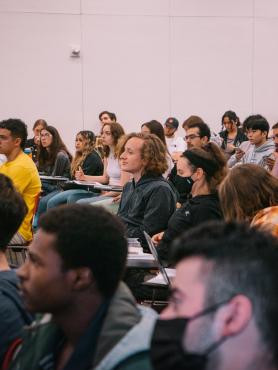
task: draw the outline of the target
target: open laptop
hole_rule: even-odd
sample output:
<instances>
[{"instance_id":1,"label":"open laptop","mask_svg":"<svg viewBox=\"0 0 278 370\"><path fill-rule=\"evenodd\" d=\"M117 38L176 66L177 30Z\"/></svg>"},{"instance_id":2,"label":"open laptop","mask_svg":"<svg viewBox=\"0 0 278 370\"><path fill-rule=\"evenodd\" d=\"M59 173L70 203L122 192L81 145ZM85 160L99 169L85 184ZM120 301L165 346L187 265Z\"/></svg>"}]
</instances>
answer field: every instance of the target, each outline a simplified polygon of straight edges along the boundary
<instances>
[{"instance_id":1,"label":"open laptop","mask_svg":"<svg viewBox=\"0 0 278 370\"><path fill-rule=\"evenodd\" d=\"M168 275L166 270L162 264L159 257L155 246L150 236L144 231L144 235L145 237L150 250L154 258L157 263L159 270L162 276L165 283L166 284L161 284L165 286L166 285L170 287L171 286L171 282ZM160 284L155 284L158 285Z\"/></svg>"}]
</instances>

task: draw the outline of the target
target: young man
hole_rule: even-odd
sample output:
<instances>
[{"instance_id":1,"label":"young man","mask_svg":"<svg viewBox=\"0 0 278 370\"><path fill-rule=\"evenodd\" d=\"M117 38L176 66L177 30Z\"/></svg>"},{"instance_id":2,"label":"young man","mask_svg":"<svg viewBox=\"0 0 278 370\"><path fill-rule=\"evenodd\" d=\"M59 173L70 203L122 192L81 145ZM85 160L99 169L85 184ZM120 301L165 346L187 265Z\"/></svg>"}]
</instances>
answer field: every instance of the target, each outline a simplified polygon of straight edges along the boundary
<instances>
[{"instance_id":1,"label":"young man","mask_svg":"<svg viewBox=\"0 0 278 370\"><path fill-rule=\"evenodd\" d=\"M141 370L150 368L148 357L149 341L156 315L151 309L138 307L128 289L121 280L126 265L127 243L124 233L123 226L117 218L102 208L74 204L57 207L44 214L39 221L39 229L29 249L30 258L18 271L23 299L27 308L31 311L45 314L42 318L26 330L21 350L12 365L10 369L30 370L31 369L66 370L135 369Z\"/></svg>"},{"instance_id":2,"label":"young man","mask_svg":"<svg viewBox=\"0 0 278 370\"><path fill-rule=\"evenodd\" d=\"M184 140L185 140L187 144L187 148L190 149L194 147L201 148L202 146L210 141L211 134L209 126L205 123L200 120L202 119L196 116L191 116L184 122L183 127L185 131L185 136ZM188 182L186 178L182 177L177 174L177 165L175 165L172 170L168 178L177 190L179 194L178 203L182 204L187 201L189 194L191 190L190 182Z\"/></svg>"},{"instance_id":3,"label":"young man","mask_svg":"<svg viewBox=\"0 0 278 370\"><path fill-rule=\"evenodd\" d=\"M278 293L277 289L278 271L278 240L272 236L250 228L246 225L215 223L205 224L181 236L175 243L174 260L176 264L176 277L172 286L172 293L169 305L162 314L154 329L151 352L154 370L167 369L241 370L273 370L278 368L278 349L277 345L278 331L277 313L278 309Z\"/></svg>"},{"instance_id":4,"label":"young man","mask_svg":"<svg viewBox=\"0 0 278 370\"><path fill-rule=\"evenodd\" d=\"M99 119L102 125L106 124L107 123L116 122L117 120L116 115L114 113L107 111L102 111L99 115Z\"/></svg>"},{"instance_id":5,"label":"young man","mask_svg":"<svg viewBox=\"0 0 278 370\"><path fill-rule=\"evenodd\" d=\"M10 243L12 244L21 245L28 243L32 238L32 232L31 225L36 201L41 189L41 183L37 169L31 158L23 152L27 138L27 127L20 119L9 119L4 121L0 122L0 153L6 155L7 161L0 166L0 173L4 174L12 180L14 185L23 198L27 206L28 210L27 214L17 233L15 234Z\"/></svg>"},{"instance_id":6,"label":"young man","mask_svg":"<svg viewBox=\"0 0 278 370\"><path fill-rule=\"evenodd\" d=\"M268 139L269 125L266 119L260 115L254 115L249 117L246 127L247 131L247 135L249 140L250 145L246 147L246 143L244 142L236 149L236 153L228 160L228 166L231 167L239 163L241 164L250 163L256 164L263 167L267 167L267 160L269 156L271 156L275 149L274 142L270 139Z\"/></svg>"},{"instance_id":7,"label":"young man","mask_svg":"<svg viewBox=\"0 0 278 370\"><path fill-rule=\"evenodd\" d=\"M131 174L133 179L125 185L123 190L120 204L118 214L126 226L127 236L132 237L139 238L144 245L145 239L143 233L145 230L148 234L152 235L166 227L170 217L175 210L176 200L176 196L168 182L164 179L162 175L167 169L167 163L165 147L158 137L152 134L138 134L132 133L126 138L120 151L120 161L122 170Z\"/></svg>"},{"instance_id":8,"label":"young man","mask_svg":"<svg viewBox=\"0 0 278 370\"><path fill-rule=\"evenodd\" d=\"M185 149L185 144L182 138L183 137L176 136L176 132L179 126L179 123L177 119L173 117L169 117L166 121L164 125L164 130L167 147L170 154L174 161L175 160L176 160L180 153L182 153Z\"/></svg>"},{"instance_id":9,"label":"young man","mask_svg":"<svg viewBox=\"0 0 278 370\"><path fill-rule=\"evenodd\" d=\"M18 229L24 218L27 212L27 208L20 194L15 189L10 179L4 175L0 174L0 259L0 345L0 364L3 364L4 358L7 354L8 348L12 346L14 342L20 338L23 326L31 322L31 317L25 311L18 289L18 280L16 276L15 270L10 269L5 253L10 240Z\"/></svg>"},{"instance_id":10,"label":"young man","mask_svg":"<svg viewBox=\"0 0 278 370\"><path fill-rule=\"evenodd\" d=\"M185 134L186 132L185 138L184 138L187 144L187 149L191 149L194 147L202 147L202 146L210 141L211 134L209 126L206 123L202 122L198 122L194 123L188 123L185 127Z\"/></svg>"}]
</instances>

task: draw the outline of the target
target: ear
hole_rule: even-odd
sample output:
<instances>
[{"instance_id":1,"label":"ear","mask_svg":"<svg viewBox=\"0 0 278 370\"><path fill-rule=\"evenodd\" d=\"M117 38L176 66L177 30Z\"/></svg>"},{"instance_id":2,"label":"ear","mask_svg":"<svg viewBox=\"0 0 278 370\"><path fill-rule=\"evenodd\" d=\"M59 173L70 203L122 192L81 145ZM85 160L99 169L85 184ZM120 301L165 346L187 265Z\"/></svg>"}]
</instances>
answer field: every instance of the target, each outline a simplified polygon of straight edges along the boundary
<instances>
[{"instance_id":1,"label":"ear","mask_svg":"<svg viewBox=\"0 0 278 370\"><path fill-rule=\"evenodd\" d=\"M227 337L235 335L241 332L247 326L250 321L252 317L252 304L248 297L241 295L237 295L228 303L219 309L216 315L216 320L218 323L219 335L221 334L222 337Z\"/></svg>"},{"instance_id":2,"label":"ear","mask_svg":"<svg viewBox=\"0 0 278 370\"><path fill-rule=\"evenodd\" d=\"M20 138L16 138L15 137L14 142L17 147L20 147L20 145L22 141L22 139Z\"/></svg>"},{"instance_id":3,"label":"ear","mask_svg":"<svg viewBox=\"0 0 278 370\"><path fill-rule=\"evenodd\" d=\"M72 287L72 289L76 291L85 290L92 286L92 285L95 281L93 277L92 271L87 267L79 267L81 268L76 268L71 270L69 273L69 277L71 281Z\"/></svg>"},{"instance_id":4,"label":"ear","mask_svg":"<svg viewBox=\"0 0 278 370\"><path fill-rule=\"evenodd\" d=\"M196 180L200 180L204 175L204 171L203 169L198 167L194 173L195 175L196 173Z\"/></svg>"}]
</instances>

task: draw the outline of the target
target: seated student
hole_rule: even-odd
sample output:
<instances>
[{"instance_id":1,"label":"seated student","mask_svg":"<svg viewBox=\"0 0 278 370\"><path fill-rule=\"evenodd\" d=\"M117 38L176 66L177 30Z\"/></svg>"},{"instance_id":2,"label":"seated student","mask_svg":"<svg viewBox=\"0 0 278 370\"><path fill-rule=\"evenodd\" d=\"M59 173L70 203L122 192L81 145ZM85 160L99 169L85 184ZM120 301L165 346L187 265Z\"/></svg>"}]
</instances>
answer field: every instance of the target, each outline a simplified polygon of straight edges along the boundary
<instances>
[{"instance_id":1,"label":"seated student","mask_svg":"<svg viewBox=\"0 0 278 370\"><path fill-rule=\"evenodd\" d=\"M168 262L169 258L169 247L171 242L184 231L189 229L199 224L208 220L219 219L223 218L218 197L217 190L219 185L226 175L226 160L220 148L215 143L209 143L200 148L193 148L184 152L178 161L177 168L179 175L185 177L185 181L189 180L192 187L191 193L192 197L180 208L172 215L165 230L153 236L153 240L158 246L158 252L163 260Z\"/></svg>"},{"instance_id":2,"label":"seated student","mask_svg":"<svg viewBox=\"0 0 278 370\"><path fill-rule=\"evenodd\" d=\"M274 370L278 368L278 349L277 345L278 331L278 292L277 288L278 274L278 241L272 236L243 224L227 224L214 222L199 226L184 234L176 240L173 252L173 261L176 266L176 273L168 306L162 313L154 329L151 346L152 365L154 370L178 369L229 370Z\"/></svg>"},{"instance_id":3,"label":"seated student","mask_svg":"<svg viewBox=\"0 0 278 370\"><path fill-rule=\"evenodd\" d=\"M209 126L201 120L201 118L197 116L191 116L183 123L183 127L185 131L185 135L184 139L186 142L188 149L196 148L200 148L209 142L211 138L211 132ZM170 174L168 180L174 185L178 192L179 196L178 203L182 204L186 202L190 193L191 189L190 185L190 181L185 181L184 177L180 176L177 172L177 165L175 165Z\"/></svg>"},{"instance_id":4,"label":"seated student","mask_svg":"<svg viewBox=\"0 0 278 370\"><path fill-rule=\"evenodd\" d=\"M141 132L144 133L148 134L150 133L155 135L162 141L165 146L167 150L166 155L168 168L163 175L164 178L167 178L169 175L174 166L174 163L169 152L168 151L163 127L160 122L159 122L155 120L151 120L151 121L145 123L141 125Z\"/></svg>"},{"instance_id":5,"label":"seated student","mask_svg":"<svg viewBox=\"0 0 278 370\"><path fill-rule=\"evenodd\" d=\"M144 245L145 239L143 233L145 230L148 234L152 235L163 228L165 228L170 217L175 210L176 196L169 183L164 179L162 175L167 169L166 148L158 137L152 134L132 133L126 137L120 152L121 169L127 172L133 176L132 180L126 184L123 190L118 215L126 226L127 237L139 238Z\"/></svg>"},{"instance_id":6,"label":"seated student","mask_svg":"<svg viewBox=\"0 0 278 370\"><path fill-rule=\"evenodd\" d=\"M177 119L173 117L169 117L166 121L164 125L164 130L167 147L168 151L175 162L181 153L185 150L185 144L182 138L182 137L177 136L176 133L178 129L179 123Z\"/></svg>"},{"instance_id":7,"label":"seated student","mask_svg":"<svg viewBox=\"0 0 278 370\"><path fill-rule=\"evenodd\" d=\"M6 162L0 166L0 173L4 174L10 178L17 190L22 196L27 206L28 211L26 216L18 231L11 240L10 244L23 245L32 240L32 231L31 224L37 197L41 190L41 183L37 169L31 158L23 152L27 138L27 127L20 119L9 119L4 121L0 122L0 153L5 154L7 158Z\"/></svg>"},{"instance_id":8,"label":"seated student","mask_svg":"<svg viewBox=\"0 0 278 370\"><path fill-rule=\"evenodd\" d=\"M129 179L129 175L125 172L121 171L118 156L120 140L124 135L124 129L119 123L113 122L108 124L104 124L102 128L101 135L105 150L104 167L103 175L97 176L91 176L85 175L82 169L76 172L76 179L94 182L98 182L102 184L117 185L123 186ZM87 192L78 203L82 204L86 203L95 204L100 201L103 206L106 200L106 204L112 204L114 201L117 202L119 193L110 191L104 191L100 196L93 192Z\"/></svg>"},{"instance_id":9,"label":"seated student","mask_svg":"<svg viewBox=\"0 0 278 370\"><path fill-rule=\"evenodd\" d=\"M99 115L99 120L102 125L106 124L107 123L117 122L117 118L115 114L116 113L114 113L107 111L102 111Z\"/></svg>"},{"instance_id":10,"label":"seated student","mask_svg":"<svg viewBox=\"0 0 278 370\"><path fill-rule=\"evenodd\" d=\"M76 151L75 156L71 164L71 178L74 178L76 172L81 167L83 171L86 175L92 175L100 176L103 172L103 164L100 155L96 152L95 147L95 134L91 131L81 131L76 135L75 145ZM47 208L48 209L52 208L61 204L70 203L77 201L78 199L82 199L82 197L87 196L87 191L77 187L72 189L67 190L53 193L53 197L48 197Z\"/></svg>"},{"instance_id":11,"label":"seated student","mask_svg":"<svg viewBox=\"0 0 278 370\"><path fill-rule=\"evenodd\" d=\"M226 111L222 117L222 128L226 127L219 134L222 139L222 144L221 146L228 160L235 152L235 148L239 146L243 142L248 140L248 138L240 127L240 123L238 118L235 112L231 111Z\"/></svg>"},{"instance_id":12,"label":"seated student","mask_svg":"<svg viewBox=\"0 0 278 370\"><path fill-rule=\"evenodd\" d=\"M270 206L278 205L278 179L272 176L266 169L254 164L246 164L233 167L228 173L228 174L219 187L219 193L220 201L224 216L226 221L250 222L257 212Z\"/></svg>"},{"instance_id":13,"label":"seated student","mask_svg":"<svg viewBox=\"0 0 278 370\"><path fill-rule=\"evenodd\" d=\"M23 326L31 323L31 316L25 312L18 289L18 280L16 276L15 270L10 269L5 254L7 246L11 239L18 229L27 213L27 208L20 194L15 189L10 179L4 175L0 174L0 260L0 346L0 364L4 365L4 356L8 356L7 351L21 336Z\"/></svg>"},{"instance_id":14,"label":"seated student","mask_svg":"<svg viewBox=\"0 0 278 370\"><path fill-rule=\"evenodd\" d=\"M228 164L229 167L232 167L237 164L245 164L247 163L256 164L263 167L268 168L267 164L267 160L273 153L275 149L275 145L271 139L268 139L269 125L266 119L260 115L252 115L254 116L249 116L246 125L247 133L250 144L248 147L247 144L243 150L242 144L238 149L237 147L235 154L229 159Z\"/></svg>"},{"instance_id":15,"label":"seated student","mask_svg":"<svg viewBox=\"0 0 278 370\"><path fill-rule=\"evenodd\" d=\"M26 141L26 148L27 148L31 149L32 157L32 158L35 163L37 162L37 158L40 141L40 134L41 130L46 128L47 127L47 123L46 121L42 119L37 119L33 126L33 131L34 137Z\"/></svg>"},{"instance_id":16,"label":"seated student","mask_svg":"<svg viewBox=\"0 0 278 370\"><path fill-rule=\"evenodd\" d=\"M121 280L126 266L127 244L123 226L117 218L102 208L85 205L71 204L52 209L41 217L38 231L33 242L30 246L30 258L18 271L23 299L27 308L31 311L45 314L26 330L21 349L9 370L51 369L70 369L81 370L90 369L101 370L124 369L149 370L150 366L148 353L151 333L157 316L155 312L149 308L136 305L135 301L128 288Z\"/></svg>"},{"instance_id":17,"label":"seated student","mask_svg":"<svg viewBox=\"0 0 278 370\"><path fill-rule=\"evenodd\" d=\"M37 164L39 172L45 175L50 176L59 176L70 177L70 164L72 157L62 140L57 129L52 126L47 126L47 128L41 130L40 138L40 142L38 156L38 160ZM53 186L49 185L50 184L43 180L43 191L48 194Z\"/></svg>"}]
</instances>

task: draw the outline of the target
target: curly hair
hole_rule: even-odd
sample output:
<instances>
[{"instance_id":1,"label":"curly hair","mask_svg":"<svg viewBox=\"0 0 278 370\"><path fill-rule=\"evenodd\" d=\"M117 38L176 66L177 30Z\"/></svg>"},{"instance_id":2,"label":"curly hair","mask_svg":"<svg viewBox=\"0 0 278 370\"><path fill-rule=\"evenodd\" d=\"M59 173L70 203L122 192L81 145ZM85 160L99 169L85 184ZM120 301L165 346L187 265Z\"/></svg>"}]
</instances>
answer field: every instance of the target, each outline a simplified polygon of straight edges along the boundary
<instances>
[{"instance_id":1,"label":"curly hair","mask_svg":"<svg viewBox=\"0 0 278 370\"><path fill-rule=\"evenodd\" d=\"M83 164L87 156L94 151L95 147L95 143L96 139L94 134L92 131L84 130L83 131L79 131L76 136L77 139L78 135L79 135L83 138L84 142L84 147L82 151L83 152L78 152L77 150L71 164L71 174L73 178L76 171L77 171L79 167Z\"/></svg>"},{"instance_id":2,"label":"curly hair","mask_svg":"<svg viewBox=\"0 0 278 370\"><path fill-rule=\"evenodd\" d=\"M198 167L203 169L205 173L205 177L209 187L211 193L215 193L217 191L220 184L223 180L227 174L227 170L226 159L224 155L220 149L216 144L210 142L199 148L195 147L189 150L185 151L182 155L182 157L186 157L189 161L192 167L193 172ZM191 158L193 155L196 159L197 165L191 162Z\"/></svg>"},{"instance_id":3,"label":"curly hair","mask_svg":"<svg viewBox=\"0 0 278 370\"><path fill-rule=\"evenodd\" d=\"M220 201L224 216L226 221L247 221L251 222L252 219L259 210L278 204L278 180L274 177L265 169L255 164L244 164L242 165L238 165L232 168L220 186L219 191Z\"/></svg>"},{"instance_id":4,"label":"curly hair","mask_svg":"<svg viewBox=\"0 0 278 370\"><path fill-rule=\"evenodd\" d=\"M139 133L132 133L127 135L123 141L119 151L119 156L123 153L125 149L125 143L132 138L137 138L143 140L143 145L141 149L141 159L145 162L145 166L142 175L145 174L149 175L158 176L162 175L168 168L167 159L166 154L167 154L165 145L162 142L157 136L153 134Z\"/></svg>"}]
</instances>

